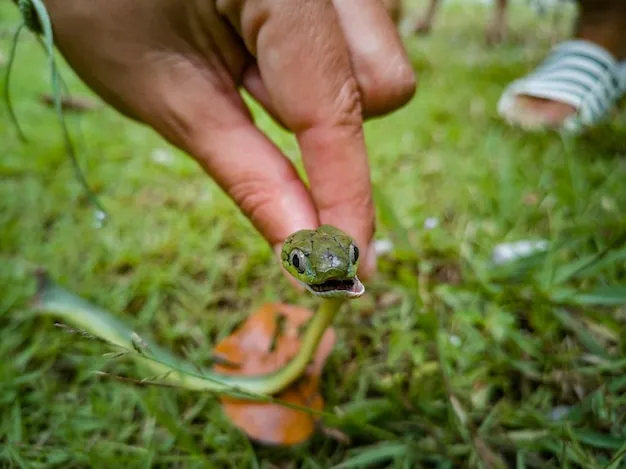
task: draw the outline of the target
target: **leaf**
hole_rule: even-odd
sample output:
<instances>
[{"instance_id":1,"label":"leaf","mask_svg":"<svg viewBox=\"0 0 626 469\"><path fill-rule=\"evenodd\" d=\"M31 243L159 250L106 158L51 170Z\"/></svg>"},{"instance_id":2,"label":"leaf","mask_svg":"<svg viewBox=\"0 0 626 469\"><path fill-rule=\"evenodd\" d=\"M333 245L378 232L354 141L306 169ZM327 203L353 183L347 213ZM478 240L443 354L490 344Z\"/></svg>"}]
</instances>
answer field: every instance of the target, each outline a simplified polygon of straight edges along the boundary
<instances>
[{"instance_id":1,"label":"leaf","mask_svg":"<svg viewBox=\"0 0 626 469\"><path fill-rule=\"evenodd\" d=\"M572 429L571 432L576 439L582 443L596 448L607 449L620 449L620 448L624 442L624 438L617 438L609 435L596 432L586 429Z\"/></svg>"},{"instance_id":2,"label":"leaf","mask_svg":"<svg viewBox=\"0 0 626 469\"><path fill-rule=\"evenodd\" d=\"M489 274L495 279L514 279L521 278L530 273L535 269L544 263L547 255L545 251L541 251L524 256L521 256L509 262L500 264L492 261L492 262L488 264L489 270Z\"/></svg>"},{"instance_id":3,"label":"leaf","mask_svg":"<svg viewBox=\"0 0 626 469\"><path fill-rule=\"evenodd\" d=\"M564 428L564 436L568 437L569 439L568 445L572 452L574 454L582 461L584 461L584 465L583 467L591 469L601 469L598 463L593 456L586 451L584 447L580 444L581 442L574 433L575 431L570 425L566 424Z\"/></svg>"},{"instance_id":4,"label":"leaf","mask_svg":"<svg viewBox=\"0 0 626 469\"><path fill-rule=\"evenodd\" d=\"M626 441L614 455L604 469L618 469L621 463L623 462L626 455Z\"/></svg>"},{"instance_id":5,"label":"leaf","mask_svg":"<svg viewBox=\"0 0 626 469\"><path fill-rule=\"evenodd\" d=\"M623 394L624 390L626 390L626 375L622 375L611 379L601 385L595 390L591 392L582 400L571 407L567 415L567 420L574 423L584 421L586 410L592 406L592 401L600 394L604 393L619 394Z\"/></svg>"},{"instance_id":6,"label":"leaf","mask_svg":"<svg viewBox=\"0 0 626 469\"><path fill-rule=\"evenodd\" d=\"M21 443L23 439L23 429L21 408L19 400L16 400L13 406L11 419L12 421L12 434L10 440L14 443Z\"/></svg>"},{"instance_id":7,"label":"leaf","mask_svg":"<svg viewBox=\"0 0 626 469\"><path fill-rule=\"evenodd\" d=\"M552 282L553 285L564 283L572 277L574 277L581 273L585 268L589 267L598 256L597 254L594 254L583 257L558 268L554 274Z\"/></svg>"},{"instance_id":8,"label":"leaf","mask_svg":"<svg viewBox=\"0 0 626 469\"><path fill-rule=\"evenodd\" d=\"M576 319L568 312L562 309L555 309L554 312L555 317L559 320L564 327L574 333L582 345L594 354L605 358L609 358L609 355L602 345L598 343L594 337L589 333L588 328L584 326L581 322Z\"/></svg>"},{"instance_id":9,"label":"leaf","mask_svg":"<svg viewBox=\"0 0 626 469\"><path fill-rule=\"evenodd\" d=\"M41 34L44 39L39 41L43 48L47 56L51 82L52 94L55 112L58 116L66 152L69 158L77 178L79 182L83 187L88 198L97 209L102 218L100 221L105 221L108 215L98 198L89 185L78 162L70 134L63 111L61 99L61 88L63 81L59 73L57 64L55 58L55 46L52 23L45 5L42 0L31 0L26 3L36 17L36 20L38 24L35 31L37 35ZM24 17L25 23L31 28L26 17Z\"/></svg>"},{"instance_id":10,"label":"leaf","mask_svg":"<svg viewBox=\"0 0 626 469\"><path fill-rule=\"evenodd\" d=\"M352 402L347 404L341 408L341 416L347 421L352 420L360 422L372 422L383 416L392 413L394 409L393 403L387 399L378 398L376 399L368 399Z\"/></svg>"},{"instance_id":11,"label":"leaf","mask_svg":"<svg viewBox=\"0 0 626 469\"><path fill-rule=\"evenodd\" d=\"M517 444L538 441L546 438L550 436L549 432L546 430L541 430L527 429L525 430L521 430L511 431L506 434L506 438L513 442Z\"/></svg>"},{"instance_id":12,"label":"leaf","mask_svg":"<svg viewBox=\"0 0 626 469\"><path fill-rule=\"evenodd\" d=\"M237 368L216 364L213 369L222 373L233 375L256 375L260 373L270 373L278 370L288 362L298 351L300 346L299 329L313 314L310 310L295 306L277 303L266 303L255 312L232 334L216 345L215 352L230 361L239 364ZM219 397L224 411L233 423L251 438L261 443L286 446L301 443L308 439L314 432L319 416L305 411L286 407L277 403L238 399L224 395ZM335 342L335 334L333 328L328 328L322 338L311 364L302 377L275 396L278 400L318 411L323 409L324 401L318 390L319 376ZM278 330L281 319L283 324L282 331Z\"/></svg>"},{"instance_id":13,"label":"leaf","mask_svg":"<svg viewBox=\"0 0 626 469\"><path fill-rule=\"evenodd\" d=\"M201 455L202 451L195 441L192 435L188 430L188 427L179 423L176 418L169 413L165 409L162 402L163 396L158 394L155 389L151 389L151 392L147 393L143 399L137 399L141 404L149 413L155 417L159 424L163 426L177 441L181 448L192 454Z\"/></svg>"},{"instance_id":14,"label":"leaf","mask_svg":"<svg viewBox=\"0 0 626 469\"><path fill-rule=\"evenodd\" d=\"M371 447L359 452L359 454L333 467L333 469L362 468L391 459L401 456L407 453L407 445L403 443L385 443Z\"/></svg>"},{"instance_id":15,"label":"leaf","mask_svg":"<svg viewBox=\"0 0 626 469\"><path fill-rule=\"evenodd\" d=\"M626 248L624 248L607 254L603 257L580 271L576 276L579 277L588 277L596 273L602 269L613 264L620 262L626 262Z\"/></svg>"},{"instance_id":16,"label":"leaf","mask_svg":"<svg viewBox=\"0 0 626 469\"><path fill-rule=\"evenodd\" d=\"M621 305L626 305L626 286L611 286L607 287L600 287L588 293L575 295L572 299L573 302L579 305L602 305L606 306Z\"/></svg>"},{"instance_id":17,"label":"leaf","mask_svg":"<svg viewBox=\"0 0 626 469\"><path fill-rule=\"evenodd\" d=\"M472 438L475 453L486 467L494 469L506 469L507 465L502 456L494 451L485 441L484 439L477 435Z\"/></svg>"},{"instance_id":18,"label":"leaf","mask_svg":"<svg viewBox=\"0 0 626 469\"><path fill-rule=\"evenodd\" d=\"M554 283L562 283L573 277L578 278L587 278L595 274L604 268L622 261L626 261L626 248L607 253L602 252L597 254L589 255L568 264L558 269L555 275Z\"/></svg>"},{"instance_id":19,"label":"leaf","mask_svg":"<svg viewBox=\"0 0 626 469\"><path fill-rule=\"evenodd\" d=\"M539 441L539 443L547 450L559 456L559 460L561 464L559 467L569 467L566 462L572 461L579 465L579 467L590 467L585 464L587 461L584 455L582 455L577 451L568 443L561 440L557 441L551 438L547 438Z\"/></svg>"}]
</instances>

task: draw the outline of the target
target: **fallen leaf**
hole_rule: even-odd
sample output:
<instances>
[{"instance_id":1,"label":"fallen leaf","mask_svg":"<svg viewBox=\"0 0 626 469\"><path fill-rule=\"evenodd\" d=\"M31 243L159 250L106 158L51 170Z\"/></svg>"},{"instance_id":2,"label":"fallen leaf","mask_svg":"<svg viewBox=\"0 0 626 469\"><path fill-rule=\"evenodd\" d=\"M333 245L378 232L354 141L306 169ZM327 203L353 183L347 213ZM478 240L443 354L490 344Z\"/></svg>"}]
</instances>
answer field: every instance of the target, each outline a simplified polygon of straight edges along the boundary
<instances>
[{"instance_id":1,"label":"fallen leaf","mask_svg":"<svg viewBox=\"0 0 626 469\"><path fill-rule=\"evenodd\" d=\"M300 327L306 323L313 313L309 310L301 307L278 303L266 303L256 311L232 334L216 345L215 352L226 359L237 364L238 368L216 365L212 368L224 374L237 375L255 375L274 372L278 370L297 354L300 344ZM238 399L221 395L220 399L225 412L235 425L243 431L252 439L264 444L281 445L294 445L303 442L309 438L315 430L318 416L299 410L288 408L280 404ZM333 348L336 336L333 328L328 328L322 338L311 363L300 378L274 397L280 400L318 411L323 409L324 402L318 388L319 378L324 365ZM277 330L282 316L282 330Z\"/></svg>"}]
</instances>

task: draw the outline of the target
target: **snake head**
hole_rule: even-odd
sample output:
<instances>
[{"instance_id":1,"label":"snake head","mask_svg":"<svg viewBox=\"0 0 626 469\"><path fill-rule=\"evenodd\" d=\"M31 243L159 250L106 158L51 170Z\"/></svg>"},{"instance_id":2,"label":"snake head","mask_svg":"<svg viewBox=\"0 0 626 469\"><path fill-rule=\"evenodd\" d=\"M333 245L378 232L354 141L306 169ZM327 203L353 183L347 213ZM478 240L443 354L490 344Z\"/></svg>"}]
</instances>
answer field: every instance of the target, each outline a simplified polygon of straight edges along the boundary
<instances>
[{"instance_id":1,"label":"snake head","mask_svg":"<svg viewBox=\"0 0 626 469\"><path fill-rule=\"evenodd\" d=\"M356 275L359 258L359 250L353 239L342 231L330 225L323 225L315 230L301 230L294 233L285 240L281 254L282 263L286 270L310 292L317 296L328 298L356 298L364 294L365 288Z\"/></svg>"}]
</instances>

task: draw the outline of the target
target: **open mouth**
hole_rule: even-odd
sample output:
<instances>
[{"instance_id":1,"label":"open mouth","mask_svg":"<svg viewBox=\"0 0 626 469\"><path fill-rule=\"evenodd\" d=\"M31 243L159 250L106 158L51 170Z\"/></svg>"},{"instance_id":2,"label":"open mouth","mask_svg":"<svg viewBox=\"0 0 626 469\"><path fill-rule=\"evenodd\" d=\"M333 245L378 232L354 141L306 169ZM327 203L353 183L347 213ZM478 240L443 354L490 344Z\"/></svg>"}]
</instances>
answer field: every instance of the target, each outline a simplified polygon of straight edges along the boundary
<instances>
[{"instance_id":1,"label":"open mouth","mask_svg":"<svg viewBox=\"0 0 626 469\"><path fill-rule=\"evenodd\" d=\"M364 286L356 276L352 279L340 280L332 279L320 284L305 284L306 289L319 296L336 296L359 297L364 293Z\"/></svg>"}]
</instances>

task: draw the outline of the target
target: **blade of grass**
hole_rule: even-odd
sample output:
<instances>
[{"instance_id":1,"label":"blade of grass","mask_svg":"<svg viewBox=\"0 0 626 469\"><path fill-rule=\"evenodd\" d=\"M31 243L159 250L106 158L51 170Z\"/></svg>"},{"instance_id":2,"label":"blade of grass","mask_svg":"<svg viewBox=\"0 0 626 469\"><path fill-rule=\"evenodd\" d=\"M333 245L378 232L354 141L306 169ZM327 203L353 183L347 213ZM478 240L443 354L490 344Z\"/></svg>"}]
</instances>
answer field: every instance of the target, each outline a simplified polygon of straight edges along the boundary
<instances>
[{"instance_id":1,"label":"blade of grass","mask_svg":"<svg viewBox=\"0 0 626 469\"><path fill-rule=\"evenodd\" d=\"M602 253L586 256L560 269L555 276L555 283L562 283L572 278L587 278L598 273L602 269L610 266L619 262L626 261L626 248L617 251L609 252L604 255Z\"/></svg>"},{"instance_id":2,"label":"blade of grass","mask_svg":"<svg viewBox=\"0 0 626 469\"><path fill-rule=\"evenodd\" d=\"M619 438L609 435L600 433L587 429L571 429L570 434L579 441L589 446L595 447L595 448L616 450L620 449L624 442L624 438Z\"/></svg>"},{"instance_id":3,"label":"blade of grass","mask_svg":"<svg viewBox=\"0 0 626 469\"><path fill-rule=\"evenodd\" d=\"M182 448L193 455L202 456L202 451L195 441L192 435L186 430L185 426L179 425L173 417L164 410L160 402L160 399L154 389L146 395L144 399L139 400L143 405L146 411L155 416L158 422L166 428L170 434L178 440Z\"/></svg>"},{"instance_id":4,"label":"blade of grass","mask_svg":"<svg viewBox=\"0 0 626 469\"><path fill-rule=\"evenodd\" d=\"M626 286L609 286L605 287L599 287L587 293L579 294L573 296L572 300L575 304L582 305L609 306L617 306L626 305Z\"/></svg>"},{"instance_id":5,"label":"blade of grass","mask_svg":"<svg viewBox=\"0 0 626 469\"><path fill-rule=\"evenodd\" d=\"M564 433L570 438L571 448L577 455L580 459L585 461L584 467L591 469L601 469L601 467L594 457L588 453L585 449L581 444L581 441L570 424L566 424L564 428Z\"/></svg>"},{"instance_id":6,"label":"blade of grass","mask_svg":"<svg viewBox=\"0 0 626 469\"><path fill-rule=\"evenodd\" d=\"M626 443L625 441L618 451L614 455L609 462L603 469L618 469L620 465L624 460L626 456Z\"/></svg>"},{"instance_id":7,"label":"blade of grass","mask_svg":"<svg viewBox=\"0 0 626 469\"><path fill-rule=\"evenodd\" d=\"M606 359L610 358L608 353L601 344L598 343L583 324L574 318L570 313L565 310L557 307L553 312L555 316L563 326L575 335L583 346L592 353Z\"/></svg>"},{"instance_id":8,"label":"blade of grass","mask_svg":"<svg viewBox=\"0 0 626 469\"><path fill-rule=\"evenodd\" d=\"M17 28L13 36L7 65L7 69L4 82L3 94L9 115L11 121L15 127L20 140L24 142L27 140L21 127L13 106L10 94L10 84L11 74L15 62L15 58L19 41L19 38L26 25L22 22Z\"/></svg>"},{"instance_id":9,"label":"blade of grass","mask_svg":"<svg viewBox=\"0 0 626 469\"><path fill-rule=\"evenodd\" d=\"M383 443L359 451L357 455L348 459L337 465L333 466L333 469L338 469L361 468L388 461L407 454L407 444L403 443Z\"/></svg>"}]
</instances>

